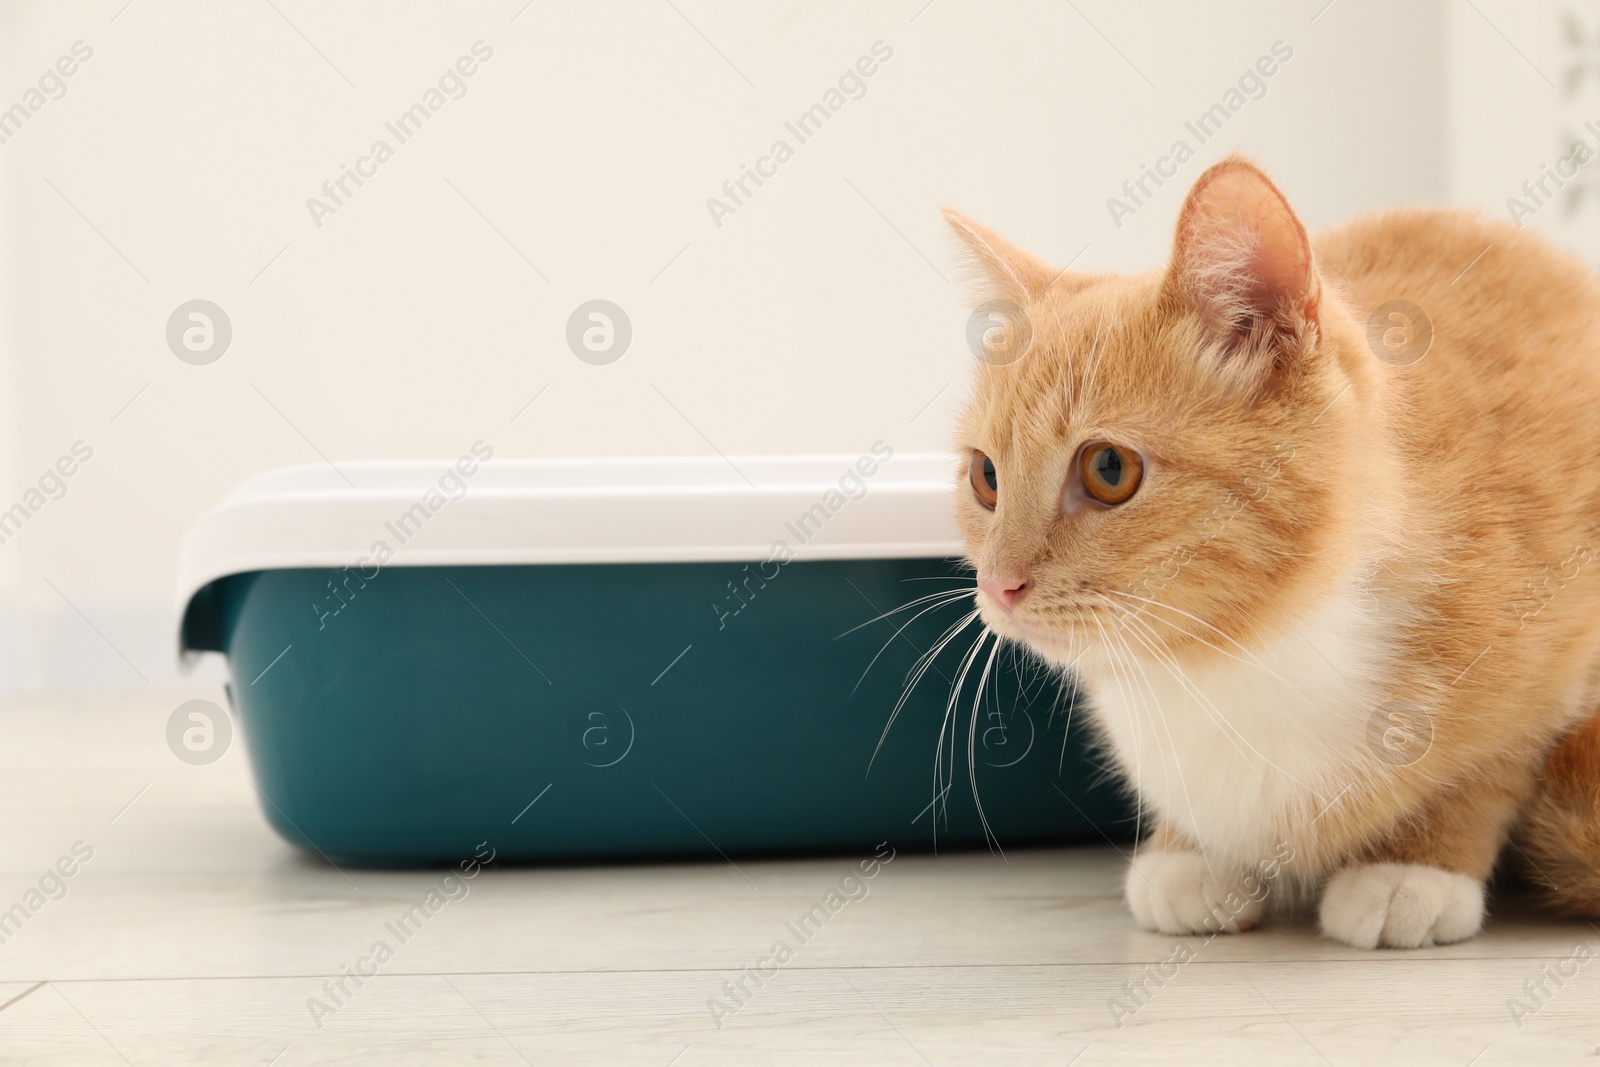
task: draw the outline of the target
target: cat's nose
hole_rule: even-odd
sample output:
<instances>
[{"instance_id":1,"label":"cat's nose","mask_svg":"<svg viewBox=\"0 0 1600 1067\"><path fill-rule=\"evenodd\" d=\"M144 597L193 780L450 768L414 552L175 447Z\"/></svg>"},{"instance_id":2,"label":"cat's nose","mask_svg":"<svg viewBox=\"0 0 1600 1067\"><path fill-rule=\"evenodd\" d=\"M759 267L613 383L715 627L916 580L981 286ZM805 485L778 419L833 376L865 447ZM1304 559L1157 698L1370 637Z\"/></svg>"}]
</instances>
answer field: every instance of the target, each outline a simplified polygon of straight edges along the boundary
<instances>
[{"instance_id":1,"label":"cat's nose","mask_svg":"<svg viewBox=\"0 0 1600 1067\"><path fill-rule=\"evenodd\" d=\"M1007 611L1011 611L1033 586L1033 580L1029 578L991 574L980 576L977 581L978 587Z\"/></svg>"}]
</instances>

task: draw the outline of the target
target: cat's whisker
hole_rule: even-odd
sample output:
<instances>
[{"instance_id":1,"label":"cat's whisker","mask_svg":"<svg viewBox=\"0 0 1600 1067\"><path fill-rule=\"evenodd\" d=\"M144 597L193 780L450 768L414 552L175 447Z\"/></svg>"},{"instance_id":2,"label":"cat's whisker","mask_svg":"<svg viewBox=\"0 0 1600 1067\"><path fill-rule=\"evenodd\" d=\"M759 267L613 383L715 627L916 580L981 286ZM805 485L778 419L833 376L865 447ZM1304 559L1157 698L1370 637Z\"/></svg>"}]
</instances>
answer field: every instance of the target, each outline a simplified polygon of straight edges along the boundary
<instances>
[{"instance_id":1,"label":"cat's whisker","mask_svg":"<svg viewBox=\"0 0 1600 1067\"><path fill-rule=\"evenodd\" d=\"M1045 726L1046 733L1052 726L1065 698L1067 714L1058 761L1058 775L1063 772L1066 752L1072 721L1083 687L1072 679L1072 673L1082 652L1064 667L1045 658L1034 648L1020 639L998 635L1014 657L1020 653L1031 670L1027 684L1019 698L1031 705L1036 688L1041 688L1053 682L1057 683ZM1072 609L1071 616L1082 626L1082 612Z\"/></svg>"},{"instance_id":2,"label":"cat's whisker","mask_svg":"<svg viewBox=\"0 0 1600 1067\"><path fill-rule=\"evenodd\" d=\"M967 598L969 595L965 590L932 595L917 602L933 601L900 625L872 658L851 691L852 698L883 653L903 634L905 630L926 614L943 608Z\"/></svg>"},{"instance_id":3,"label":"cat's whisker","mask_svg":"<svg viewBox=\"0 0 1600 1067\"><path fill-rule=\"evenodd\" d=\"M1103 317L1097 323L1095 338L1091 346L1090 357L1090 365L1087 372L1086 379L1081 379L1081 384L1077 400L1081 404L1085 396L1091 395L1094 387L1097 383L1101 363L1104 358L1105 347L1102 346L1102 340L1106 329Z\"/></svg>"},{"instance_id":4,"label":"cat's whisker","mask_svg":"<svg viewBox=\"0 0 1600 1067\"><path fill-rule=\"evenodd\" d=\"M1119 675L1118 690L1124 694L1124 704L1130 715L1137 717L1148 717L1150 711L1144 695L1134 683L1133 669L1135 661L1125 641L1113 630L1107 631L1112 644ZM1136 766L1143 764L1144 754L1137 739L1143 735L1144 730L1135 730L1134 734L1136 751ZM1130 691L1137 700L1126 699ZM1144 797L1139 799L1142 806ZM1161 755L1158 748L1157 755Z\"/></svg>"},{"instance_id":5,"label":"cat's whisker","mask_svg":"<svg viewBox=\"0 0 1600 1067\"><path fill-rule=\"evenodd\" d=\"M920 656L908 672L906 681L881 734L869 763L866 774L870 775L871 768L899 714L922 679L948 644L979 616L978 610L974 609L954 624Z\"/></svg>"},{"instance_id":6,"label":"cat's whisker","mask_svg":"<svg viewBox=\"0 0 1600 1067\"><path fill-rule=\"evenodd\" d=\"M1158 750L1164 772L1170 766L1175 773L1190 815L1190 825L1197 828L1202 825L1189 790L1181 761L1178 757L1178 748L1146 668L1127 645L1127 635L1117 634L1118 638L1132 663L1137 667L1149 699L1146 705L1151 720L1159 724L1167 739L1168 751ZM1211 862L1209 849L1200 839L1196 828L1194 840L1214 880L1218 875ZM1171 808L1170 795L1165 806Z\"/></svg>"},{"instance_id":7,"label":"cat's whisker","mask_svg":"<svg viewBox=\"0 0 1600 1067\"><path fill-rule=\"evenodd\" d=\"M979 615L978 609L974 609L950 627L917 662L908 674L907 682L886 724L873 755L874 760L895 720L916 687L932 667L936 659ZM933 818L935 825L939 815L938 804L944 792L939 789L939 781L936 773ZM872 764L869 760L869 773Z\"/></svg>"},{"instance_id":8,"label":"cat's whisker","mask_svg":"<svg viewBox=\"0 0 1600 1067\"><path fill-rule=\"evenodd\" d=\"M1247 756L1239 746L1239 741L1249 746L1248 740L1198 687L1170 654L1162 648L1149 624L1153 616L1136 614L1109 601L1120 613L1121 632L1134 636L1157 662L1164 667L1185 690L1199 702L1202 708L1224 732L1241 756Z\"/></svg>"},{"instance_id":9,"label":"cat's whisker","mask_svg":"<svg viewBox=\"0 0 1600 1067\"><path fill-rule=\"evenodd\" d=\"M1229 721L1226 716L1194 682L1180 664L1151 640L1153 634L1145 620L1151 617L1136 618L1129 614L1128 620L1135 628L1127 632L1136 638L1150 653L1153 658L1178 682L1219 729L1242 758L1249 761L1246 749L1267 767L1284 776L1287 780L1303 787L1307 784L1258 750L1246 735ZM1145 627L1142 635L1136 627Z\"/></svg>"},{"instance_id":10,"label":"cat's whisker","mask_svg":"<svg viewBox=\"0 0 1600 1067\"><path fill-rule=\"evenodd\" d=\"M834 640L838 640L866 627L921 604L943 597L959 598L963 596L975 595L976 586L967 589L955 590L942 590L919 597L853 627L835 636Z\"/></svg>"},{"instance_id":11,"label":"cat's whisker","mask_svg":"<svg viewBox=\"0 0 1600 1067\"><path fill-rule=\"evenodd\" d=\"M1057 327L1058 335L1064 339L1070 336L1061 318L1060 310L1058 302L1052 301L1050 306L1053 317ZM1071 351L1063 345L1063 354L1068 364L1069 378L1073 363Z\"/></svg>"},{"instance_id":12,"label":"cat's whisker","mask_svg":"<svg viewBox=\"0 0 1600 1067\"><path fill-rule=\"evenodd\" d=\"M1114 633L1114 637L1122 647L1125 657L1123 661L1138 671L1148 699L1141 694L1141 704L1148 720L1158 724L1166 736L1167 749L1163 750L1158 741L1154 753L1160 758L1163 774L1170 765L1178 775L1178 780L1184 794L1184 802L1189 808L1189 820L1191 825L1198 825L1198 818L1195 812L1194 799L1189 792L1189 784L1182 773L1182 765L1178 762L1178 746L1174 741L1162 705L1144 665L1128 643L1125 633ZM1216 870L1211 870L1210 857L1206 856L1205 845L1196 839L1212 878L1216 877ZM1163 808L1171 809L1173 798L1169 796L1164 798Z\"/></svg>"},{"instance_id":13,"label":"cat's whisker","mask_svg":"<svg viewBox=\"0 0 1600 1067\"><path fill-rule=\"evenodd\" d=\"M1109 593L1131 599L1147 605L1176 613L1210 630L1239 650L1242 656L1233 654L1200 636L1183 629L1170 620L1148 613L1141 613L1146 617L1156 619L1187 635L1209 648L1233 660L1258 667L1281 681L1288 681L1266 664L1254 653L1221 629L1191 613L1161 601L1120 590L1112 589Z\"/></svg>"},{"instance_id":14,"label":"cat's whisker","mask_svg":"<svg viewBox=\"0 0 1600 1067\"><path fill-rule=\"evenodd\" d=\"M1182 676L1182 680L1186 688L1197 689L1193 681L1189 679L1187 672L1182 672L1182 667L1178 663L1178 657L1174 656L1170 649L1163 648L1163 644L1158 634L1152 626L1152 622L1162 622L1162 624L1169 625L1175 629L1180 633L1186 633L1187 637L1193 637L1195 636L1175 624L1172 620L1141 611L1137 613L1133 613L1126 615L1126 622L1136 622L1144 627L1144 631L1151 640L1142 642L1149 646L1151 653L1164 658L1170 664L1169 671L1176 669ZM1262 664L1259 660L1253 665L1258 665L1270 675L1283 683L1283 685L1293 686L1293 683L1275 670L1270 669L1266 664ZM1216 709L1216 705L1211 704L1211 709L1215 710L1221 716L1221 709ZM1234 729L1237 734L1243 740L1243 734ZM1201 640L1204 646L1206 642L1200 638L1195 638L1195 640ZM1291 776L1291 781L1300 781ZM1207 644L1208 648L1213 648L1215 647ZM1278 768L1281 772L1283 768Z\"/></svg>"},{"instance_id":15,"label":"cat's whisker","mask_svg":"<svg viewBox=\"0 0 1600 1067\"><path fill-rule=\"evenodd\" d=\"M1127 691L1123 682L1121 658L1122 653L1110 639L1103 624L1098 617L1091 617L1101 634L1103 644L1112 667L1112 680L1123 698L1121 704L1130 709L1134 706L1127 698ZM1135 848L1142 839L1142 829L1143 797L1135 790L1132 797L1135 808ZM1142 773L1142 757L1139 740L1139 730L1132 732L1134 764L1134 782L1144 781Z\"/></svg>"},{"instance_id":16,"label":"cat's whisker","mask_svg":"<svg viewBox=\"0 0 1600 1067\"><path fill-rule=\"evenodd\" d=\"M1217 634L1221 639L1230 644L1246 657L1254 657L1253 653L1236 639L1212 623L1174 605L1152 598L1113 588L1098 594L1103 598L1107 594L1123 597L1149 607L1167 610L1179 615ZM1230 654L1212 643L1207 646L1225 654ZM1146 614L1141 607L1139 614ZM1171 625L1170 620L1162 619Z\"/></svg>"},{"instance_id":17,"label":"cat's whisker","mask_svg":"<svg viewBox=\"0 0 1600 1067\"><path fill-rule=\"evenodd\" d=\"M984 642L993 633L986 625L962 658L956 678L953 682L940 727L934 762L935 776L935 798L941 794L940 786L947 781L953 784L955 735L955 709L971 666L980 652ZM948 729L951 737L951 749L948 774L945 771L944 758L945 738ZM948 797L945 802L947 819ZM935 846L937 826L935 822Z\"/></svg>"},{"instance_id":18,"label":"cat's whisker","mask_svg":"<svg viewBox=\"0 0 1600 1067\"><path fill-rule=\"evenodd\" d=\"M952 684L941 726L939 747L936 751L936 767L940 767L942 758L946 786L953 785L955 750L958 722L956 718L956 708L965 687L966 678L981 652L985 641L994 634L988 627L984 626L960 662L957 675ZM950 738L950 750L948 756L943 755L943 746L946 729Z\"/></svg>"},{"instance_id":19,"label":"cat's whisker","mask_svg":"<svg viewBox=\"0 0 1600 1067\"><path fill-rule=\"evenodd\" d=\"M1072 698L1068 704L1061 749L1058 761L1058 777L1063 773L1065 756L1073 718L1082 690L1081 685L1074 681L1072 688ZM1055 703L1052 706L1050 718L1047 724L1047 731L1054 718L1055 709L1059 704L1065 687L1058 689ZM1081 625L1081 612L1074 612L1075 616Z\"/></svg>"},{"instance_id":20,"label":"cat's whisker","mask_svg":"<svg viewBox=\"0 0 1600 1067\"><path fill-rule=\"evenodd\" d=\"M969 723L968 754L969 781L975 805L986 840L993 852L998 852L1002 859L1006 859L1003 850L986 817L979 794L976 773L976 735L979 705L984 695L994 662L1001 643L997 640L991 644L989 656L978 680Z\"/></svg>"}]
</instances>

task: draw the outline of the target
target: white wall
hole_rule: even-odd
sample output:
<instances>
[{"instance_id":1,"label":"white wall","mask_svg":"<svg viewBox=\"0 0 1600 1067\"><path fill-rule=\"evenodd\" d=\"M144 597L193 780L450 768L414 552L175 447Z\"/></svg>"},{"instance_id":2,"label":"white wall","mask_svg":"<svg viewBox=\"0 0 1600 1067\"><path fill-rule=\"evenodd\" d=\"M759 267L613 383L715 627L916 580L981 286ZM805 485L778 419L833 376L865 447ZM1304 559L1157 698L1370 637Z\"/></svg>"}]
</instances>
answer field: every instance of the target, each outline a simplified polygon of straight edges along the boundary
<instances>
[{"instance_id":1,"label":"white wall","mask_svg":"<svg viewBox=\"0 0 1600 1067\"><path fill-rule=\"evenodd\" d=\"M596 4L542 0L465 5L169 0L60 4L34 0L0 7L0 107L9 106L80 39L94 54L0 151L4 363L0 378L0 510L81 439L95 455L0 551L0 597L11 632L0 687L118 683L169 676L173 568L184 528L233 482L264 468L319 459L457 454L482 437L502 456L861 450L880 436L902 449L941 448L966 379L965 313L937 205L950 203L1055 261L1087 268L1146 269L1160 264L1183 187L1213 158L1238 147L1264 160L1314 225L1387 204L1441 199L1445 192L1445 13L1438 3L1110 3L792 3L683 0ZM1164 190L1118 228L1105 203L1281 39L1294 54ZM573 307L596 296L620 303L634 324L631 349L608 367L577 360L563 340ZM232 347L210 366L181 363L164 341L168 315L194 297L216 301L233 322ZM494 54L408 144L398 145L384 128L480 39ZM797 145L784 128L881 39L894 53L810 142ZM719 229L705 201L782 136L796 155ZM346 205L316 227L305 201L383 136L396 152Z\"/></svg>"},{"instance_id":2,"label":"white wall","mask_svg":"<svg viewBox=\"0 0 1600 1067\"><path fill-rule=\"evenodd\" d=\"M1477 12L1469 7L1451 7L1447 20L1450 63L1449 192L1454 201L1541 232L1594 265L1600 264L1600 63L1600 8L1546 0L1487 0ZM1568 156L1573 162L1562 170L1556 167Z\"/></svg>"}]
</instances>

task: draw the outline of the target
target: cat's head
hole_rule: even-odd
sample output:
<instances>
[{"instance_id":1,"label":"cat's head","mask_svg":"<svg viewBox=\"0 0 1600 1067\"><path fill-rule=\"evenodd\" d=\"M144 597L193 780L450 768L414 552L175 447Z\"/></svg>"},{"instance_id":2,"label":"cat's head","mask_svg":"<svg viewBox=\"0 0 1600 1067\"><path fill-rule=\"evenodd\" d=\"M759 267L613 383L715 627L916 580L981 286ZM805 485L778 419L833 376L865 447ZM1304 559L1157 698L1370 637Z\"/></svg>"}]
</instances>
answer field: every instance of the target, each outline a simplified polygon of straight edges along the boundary
<instances>
[{"instance_id":1,"label":"cat's head","mask_svg":"<svg viewBox=\"0 0 1600 1067\"><path fill-rule=\"evenodd\" d=\"M1142 659L1217 655L1284 626L1306 599L1330 590L1360 553L1355 504L1378 490L1366 480L1383 474L1362 460L1375 432L1376 372L1361 329L1317 267L1305 229L1278 188L1253 164L1231 157L1200 176L1183 206L1168 268L1137 276L1061 272L952 211L946 216L967 249L1001 323L979 364L974 395L960 420L956 445L962 457L956 507L968 554L978 574L977 603L988 626L1063 664L1086 652L1115 646Z\"/></svg>"}]
</instances>

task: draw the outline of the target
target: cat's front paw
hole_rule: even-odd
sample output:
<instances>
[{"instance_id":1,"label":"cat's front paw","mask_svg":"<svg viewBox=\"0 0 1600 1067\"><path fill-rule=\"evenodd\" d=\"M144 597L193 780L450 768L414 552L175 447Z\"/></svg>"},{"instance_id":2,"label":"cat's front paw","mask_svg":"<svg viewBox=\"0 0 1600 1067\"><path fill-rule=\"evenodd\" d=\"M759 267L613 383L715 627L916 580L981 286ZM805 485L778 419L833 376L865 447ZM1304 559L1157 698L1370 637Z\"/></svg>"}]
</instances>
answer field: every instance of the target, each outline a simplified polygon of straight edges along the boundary
<instances>
[{"instance_id":1,"label":"cat's front paw","mask_svg":"<svg viewBox=\"0 0 1600 1067\"><path fill-rule=\"evenodd\" d=\"M1242 874L1220 864L1210 865L1200 853L1186 850L1152 849L1138 853L1132 860L1126 882L1126 900L1136 920L1147 929L1169 934L1234 933L1248 931L1255 926L1265 908L1265 893L1259 882L1252 893Z\"/></svg>"},{"instance_id":2,"label":"cat's front paw","mask_svg":"<svg viewBox=\"0 0 1600 1067\"><path fill-rule=\"evenodd\" d=\"M1420 865L1385 863L1350 867L1339 872L1326 884L1319 913L1324 934L1358 948L1416 948L1465 940L1477 934L1484 920L1484 883L1465 875Z\"/></svg>"}]
</instances>

